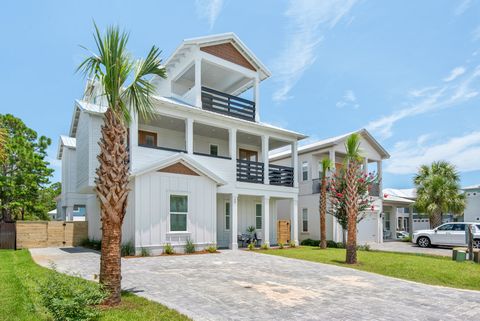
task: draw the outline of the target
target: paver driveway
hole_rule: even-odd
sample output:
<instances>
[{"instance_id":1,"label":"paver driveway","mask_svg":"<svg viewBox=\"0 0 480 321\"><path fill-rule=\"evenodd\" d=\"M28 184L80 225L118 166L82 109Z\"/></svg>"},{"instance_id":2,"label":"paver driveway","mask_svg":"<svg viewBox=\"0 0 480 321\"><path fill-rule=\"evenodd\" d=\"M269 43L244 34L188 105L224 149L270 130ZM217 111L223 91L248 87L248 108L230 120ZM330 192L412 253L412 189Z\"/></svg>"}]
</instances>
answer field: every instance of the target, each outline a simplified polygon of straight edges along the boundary
<instances>
[{"instance_id":1,"label":"paver driveway","mask_svg":"<svg viewBox=\"0 0 480 321\"><path fill-rule=\"evenodd\" d=\"M461 319L480 320L480 292L459 290L419 284L346 268L280 257L241 251L225 251L220 254L123 259L123 288L137 291L137 294L164 304L198 320L381 320L432 320ZM58 270L78 274L90 279L98 272L99 256L96 252L79 249L50 249L31 249L34 259L41 265L48 266L50 261L56 264Z\"/></svg>"}]
</instances>

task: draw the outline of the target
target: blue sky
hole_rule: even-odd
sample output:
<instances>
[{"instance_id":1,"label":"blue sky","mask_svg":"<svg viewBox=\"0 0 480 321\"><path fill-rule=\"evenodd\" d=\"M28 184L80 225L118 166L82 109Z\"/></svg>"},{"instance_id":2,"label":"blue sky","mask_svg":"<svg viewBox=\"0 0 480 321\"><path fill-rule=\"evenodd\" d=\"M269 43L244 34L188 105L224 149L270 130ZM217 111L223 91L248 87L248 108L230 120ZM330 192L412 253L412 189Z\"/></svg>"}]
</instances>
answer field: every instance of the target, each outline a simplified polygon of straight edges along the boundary
<instances>
[{"instance_id":1,"label":"blue sky","mask_svg":"<svg viewBox=\"0 0 480 321\"><path fill-rule=\"evenodd\" d=\"M0 53L2 75L0 82L2 97L0 113L11 113L23 119L30 127L53 139L49 158L56 171L54 181L60 179L59 164L55 159L58 135L68 133L75 98L80 98L85 82L74 70L86 54L78 45L93 48L92 23L93 18L101 28L111 24L119 24L131 33L129 48L134 55L144 55L153 43L162 48L164 60L184 38L234 31L270 69L274 75L261 85L261 120L310 135L309 142L365 127L370 130L392 155L384 164L384 187L410 188L412 176L419 165L441 159L453 162L461 172L463 185L480 184L480 1L469 0L393 1L354 0L346 1L254 1L131 1L11 1L3 4L0 13L0 31L2 46Z\"/></svg>"}]
</instances>

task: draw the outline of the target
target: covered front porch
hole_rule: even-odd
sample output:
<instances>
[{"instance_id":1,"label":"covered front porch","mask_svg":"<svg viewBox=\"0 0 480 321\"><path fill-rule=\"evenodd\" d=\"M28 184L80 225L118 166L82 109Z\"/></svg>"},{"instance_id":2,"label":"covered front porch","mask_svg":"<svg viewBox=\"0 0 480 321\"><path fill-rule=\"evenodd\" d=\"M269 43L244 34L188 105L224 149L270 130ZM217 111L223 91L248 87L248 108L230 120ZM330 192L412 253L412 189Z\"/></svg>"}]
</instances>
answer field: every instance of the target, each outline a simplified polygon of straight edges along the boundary
<instances>
[{"instance_id":1,"label":"covered front porch","mask_svg":"<svg viewBox=\"0 0 480 321\"><path fill-rule=\"evenodd\" d=\"M231 193L233 194L217 194L217 247L224 248L236 249L240 247L245 247L248 243L247 239L256 239L256 246L267 245L276 245L280 242L277 237L278 233L278 223L277 208L279 200L289 200L291 217L288 226L291 226L289 239L298 244L298 229L297 224L298 218L297 199L293 198L239 194Z\"/></svg>"}]
</instances>

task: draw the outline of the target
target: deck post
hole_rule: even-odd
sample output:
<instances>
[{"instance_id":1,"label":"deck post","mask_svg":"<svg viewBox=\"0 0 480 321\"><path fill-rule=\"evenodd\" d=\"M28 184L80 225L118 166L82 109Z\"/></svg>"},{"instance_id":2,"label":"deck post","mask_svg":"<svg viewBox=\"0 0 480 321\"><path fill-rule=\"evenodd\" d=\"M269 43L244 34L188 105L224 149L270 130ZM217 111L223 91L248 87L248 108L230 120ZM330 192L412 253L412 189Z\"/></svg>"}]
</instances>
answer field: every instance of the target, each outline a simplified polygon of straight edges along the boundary
<instances>
[{"instance_id":1,"label":"deck post","mask_svg":"<svg viewBox=\"0 0 480 321\"><path fill-rule=\"evenodd\" d=\"M264 184L269 185L269 136L267 135L263 135L262 138L262 160L264 164Z\"/></svg>"},{"instance_id":2,"label":"deck post","mask_svg":"<svg viewBox=\"0 0 480 321\"><path fill-rule=\"evenodd\" d=\"M270 244L269 238L270 234L270 225L269 227L270 219L270 196L264 196L262 197L263 225L263 244L266 244L268 247Z\"/></svg>"},{"instance_id":3,"label":"deck post","mask_svg":"<svg viewBox=\"0 0 480 321\"><path fill-rule=\"evenodd\" d=\"M290 203L291 207L291 242L294 242L295 245L299 245L298 236L298 199L299 198L296 197L292 198Z\"/></svg>"},{"instance_id":4,"label":"deck post","mask_svg":"<svg viewBox=\"0 0 480 321\"><path fill-rule=\"evenodd\" d=\"M231 236L231 249L233 250L237 250L238 248L238 239L237 241L238 233L238 194L232 192L231 197L231 203L230 201L231 207L231 231L232 235Z\"/></svg>"}]
</instances>

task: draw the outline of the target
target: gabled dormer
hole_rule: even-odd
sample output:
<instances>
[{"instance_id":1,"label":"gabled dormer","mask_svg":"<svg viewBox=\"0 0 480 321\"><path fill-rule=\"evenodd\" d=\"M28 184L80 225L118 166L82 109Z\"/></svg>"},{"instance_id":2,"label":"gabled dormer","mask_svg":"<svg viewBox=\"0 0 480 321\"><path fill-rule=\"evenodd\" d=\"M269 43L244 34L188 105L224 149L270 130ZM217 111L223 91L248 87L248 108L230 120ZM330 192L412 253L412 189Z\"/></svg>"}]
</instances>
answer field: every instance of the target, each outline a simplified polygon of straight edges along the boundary
<instances>
[{"instance_id":1,"label":"gabled dormer","mask_svg":"<svg viewBox=\"0 0 480 321\"><path fill-rule=\"evenodd\" d=\"M259 83L270 76L270 72L233 32L217 35L188 39L183 42L166 62L168 79L154 79L159 95L174 98L198 108L223 114L251 121L259 122Z\"/></svg>"}]
</instances>

